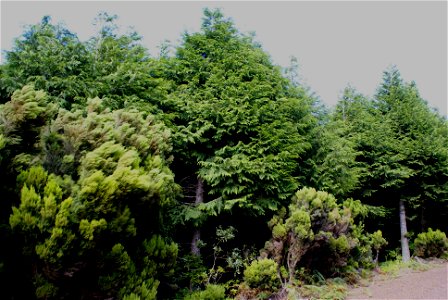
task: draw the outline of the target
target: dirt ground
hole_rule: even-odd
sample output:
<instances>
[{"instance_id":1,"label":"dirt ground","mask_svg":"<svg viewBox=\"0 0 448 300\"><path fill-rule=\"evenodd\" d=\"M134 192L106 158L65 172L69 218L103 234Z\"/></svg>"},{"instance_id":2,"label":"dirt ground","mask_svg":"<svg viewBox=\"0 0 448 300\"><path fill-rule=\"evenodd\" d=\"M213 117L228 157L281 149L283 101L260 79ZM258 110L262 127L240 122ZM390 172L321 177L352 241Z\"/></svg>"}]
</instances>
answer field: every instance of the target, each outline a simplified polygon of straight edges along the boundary
<instances>
[{"instance_id":1,"label":"dirt ground","mask_svg":"<svg viewBox=\"0 0 448 300\"><path fill-rule=\"evenodd\" d=\"M433 299L448 299L448 265L445 261L444 263L430 264L431 269L424 271L418 271L410 269L402 269L396 277L390 275L386 276L382 275L375 275L368 286L355 288L349 291L347 299L424 299L428 300Z\"/></svg>"}]
</instances>

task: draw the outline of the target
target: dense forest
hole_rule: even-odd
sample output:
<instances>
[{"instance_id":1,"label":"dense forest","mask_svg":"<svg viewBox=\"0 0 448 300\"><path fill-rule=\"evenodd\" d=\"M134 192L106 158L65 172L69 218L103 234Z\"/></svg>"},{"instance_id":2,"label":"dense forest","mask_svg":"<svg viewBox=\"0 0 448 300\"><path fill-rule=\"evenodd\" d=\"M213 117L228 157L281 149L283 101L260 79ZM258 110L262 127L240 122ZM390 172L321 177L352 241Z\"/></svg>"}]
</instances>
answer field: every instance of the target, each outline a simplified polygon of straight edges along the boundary
<instances>
[{"instance_id":1,"label":"dense forest","mask_svg":"<svg viewBox=\"0 0 448 300\"><path fill-rule=\"evenodd\" d=\"M298 67L295 60L286 69L276 65L253 36L244 34L218 10L205 9L200 32L183 34L180 46L161 45L158 57L149 56L137 33L118 34L115 17L101 12L96 21L97 33L87 41L82 41L67 28L45 16L39 24L28 26L0 67L0 279L3 299L283 299L296 299L304 292L303 288L322 283L354 283L384 260L408 260L413 256L447 257L448 206L448 122L421 97L415 82L404 82L395 66L387 68L375 95L368 98L352 87L346 87L335 108L327 109L312 91L298 80Z\"/></svg>"}]
</instances>

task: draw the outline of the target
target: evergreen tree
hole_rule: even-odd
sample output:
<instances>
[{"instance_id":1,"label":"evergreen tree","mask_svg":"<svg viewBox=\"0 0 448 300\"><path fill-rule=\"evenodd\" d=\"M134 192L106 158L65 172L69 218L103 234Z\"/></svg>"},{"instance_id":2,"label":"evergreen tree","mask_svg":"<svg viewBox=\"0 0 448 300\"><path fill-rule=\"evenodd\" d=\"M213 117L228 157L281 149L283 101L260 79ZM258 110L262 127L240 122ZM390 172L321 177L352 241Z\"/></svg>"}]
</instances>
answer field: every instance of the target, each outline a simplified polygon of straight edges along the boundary
<instances>
[{"instance_id":1,"label":"evergreen tree","mask_svg":"<svg viewBox=\"0 0 448 300\"><path fill-rule=\"evenodd\" d=\"M32 84L38 89L44 90L52 101L67 109L77 105L85 106L87 98L101 97L107 106L116 109L132 106L139 106L150 112L157 112L155 105L166 97L167 83L157 76L157 63L154 59L150 59L146 49L140 43L141 37L134 31L123 34L117 34L118 28L115 22L117 18L106 13L99 13L95 23L98 29L98 34L84 43L79 41L78 37L61 24L53 25L50 17L44 17L40 23L29 27L22 37L16 40L14 49L6 53L6 64L1 66L0 90L2 91L2 102L8 101L13 92L26 84Z\"/></svg>"},{"instance_id":2,"label":"evergreen tree","mask_svg":"<svg viewBox=\"0 0 448 300\"><path fill-rule=\"evenodd\" d=\"M17 192L16 183L16 178L19 173L34 164L39 153L40 130L53 116L56 112L55 106L49 104L47 95L42 91L36 91L33 86L24 86L23 88L14 92L11 98L7 103L0 105L0 193L1 197L0 206L0 244L9 246L0 248L0 279L4 284L5 288L3 293L5 297L14 296L28 298L28 286L31 280L24 274L29 267L28 262L19 256L21 246L12 233L8 221L12 206L17 204L20 198ZM19 290L14 290L14 282L20 282L23 281L23 288Z\"/></svg>"},{"instance_id":3,"label":"evergreen tree","mask_svg":"<svg viewBox=\"0 0 448 300\"><path fill-rule=\"evenodd\" d=\"M316 131L316 154L312 158L315 167L310 181L320 190L329 192L339 198L348 197L358 187L361 174L365 171L361 163L356 160L360 153L356 150L356 141L352 133L351 125L346 121L335 118L318 127Z\"/></svg>"},{"instance_id":4,"label":"evergreen tree","mask_svg":"<svg viewBox=\"0 0 448 300\"><path fill-rule=\"evenodd\" d=\"M88 89L82 79L85 75L89 61L89 55L85 46L79 40L76 35L62 25L52 25L50 16L45 16L39 24L29 26L21 38L16 39L14 48L6 53L6 64L2 66L2 76L0 80L0 88L2 92L2 103L8 101L13 92L27 84L33 84L37 89L46 91L52 100L62 105L67 106L84 99Z\"/></svg>"},{"instance_id":5,"label":"evergreen tree","mask_svg":"<svg viewBox=\"0 0 448 300\"><path fill-rule=\"evenodd\" d=\"M92 90L91 96L97 96L101 98L108 107L116 109L133 106L151 112L159 112L156 107L166 96L168 86L164 79L160 78L157 73L158 63L155 59L150 59L147 49L141 45L141 37L136 31L131 31L124 34L118 34L117 16L104 13L100 13L97 17L94 23L97 29L96 35L89 40L86 46L89 51L89 72L86 82Z\"/></svg>"},{"instance_id":6,"label":"evergreen tree","mask_svg":"<svg viewBox=\"0 0 448 300\"><path fill-rule=\"evenodd\" d=\"M423 208L433 201L446 201L448 190L448 175L446 171L448 166L447 151L448 140L446 135L442 134L447 125L434 112L430 110L427 104L420 96L414 83L407 84L402 81L399 71L394 67L384 73L383 82L378 91L375 103L382 116L388 120L394 133L392 137L401 157L399 164L401 172L396 176L397 180L386 187L395 187L395 193L391 194L399 200L400 223L403 259L408 260L410 255L407 243L407 229L405 207L421 206Z\"/></svg>"},{"instance_id":7,"label":"evergreen tree","mask_svg":"<svg viewBox=\"0 0 448 300\"><path fill-rule=\"evenodd\" d=\"M187 206L186 219L195 219L198 227L207 215L217 215L223 210L231 210L235 207L239 207L253 214L263 214L267 211L276 209L288 199L300 183L298 169L300 158L311 147L307 137L314 120L311 114L311 100L303 90L293 88L282 75L280 70L272 64L267 54L248 37L238 33L232 22L224 18L220 11L205 10L201 33L185 34L183 43L177 50L176 56L173 60L174 69L169 76L175 83L176 89L170 96L166 112L174 115L173 122L177 136L175 168L194 188L190 195L195 197L195 204ZM196 231L192 251L198 253L195 243L199 236Z\"/></svg>"},{"instance_id":8,"label":"evergreen tree","mask_svg":"<svg viewBox=\"0 0 448 300\"><path fill-rule=\"evenodd\" d=\"M403 259L408 259L407 233L408 221L405 212L411 210L413 230L421 230L421 223L426 223L425 210L430 207L438 207L440 213L446 214L443 204L446 198L447 188L447 177L446 168L447 164L446 147L447 143L446 134L447 122L430 110L426 102L419 95L415 84L404 83L397 69L393 68L384 72L384 78L375 98L371 101L348 89L338 104L335 114L336 119L345 122L350 128L346 136L355 143L354 149L357 154L355 160L357 165L361 167L356 188L347 195L371 205L383 206L392 211L396 211L400 218L400 228L403 252ZM385 228L385 233L391 237L396 236L390 228Z\"/></svg>"},{"instance_id":9,"label":"evergreen tree","mask_svg":"<svg viewBox=\"0 0 448 300\"><path fill-rule=\"evenodd\" d=\"M170 146L170 133L162 124L155 122L153 116L133 111L102 111L100 99L92 99L86 111L60 111L55 121L43 132L41 161L51 173L38 166L23 171L17 179L21 192L20 204L14 208L9 221L14 233L23 239L23 256L32 263L32 274L37 298L123 297L127 295L134 295L146 299L155 299L160 281L172 271L177 253L177 245L164 239L161 224L164 212L172 203L177 191L173 176L168 167ZM51 163L50 158L55 159L59 164Z\"/></svg>"}]
</instances>

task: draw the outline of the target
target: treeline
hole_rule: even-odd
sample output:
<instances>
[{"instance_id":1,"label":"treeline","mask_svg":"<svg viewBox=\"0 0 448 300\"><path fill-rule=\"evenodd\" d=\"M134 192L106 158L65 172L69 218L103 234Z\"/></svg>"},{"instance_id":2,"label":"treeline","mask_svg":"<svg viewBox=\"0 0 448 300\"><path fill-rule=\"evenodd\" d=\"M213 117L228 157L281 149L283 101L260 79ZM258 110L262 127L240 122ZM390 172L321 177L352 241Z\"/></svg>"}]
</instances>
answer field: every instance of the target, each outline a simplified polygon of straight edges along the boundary
<instances>
[{"instance_id":1,"label":"treeline","mask_svg":"<svg viewBox=\"0 0 448 300\"><path fill-rule=\"evenodd\" d=\"M375 95L370 99L348 86L333 111L326 109L310 91L296 80L297 65L284 69L275 65L252 36L243 35L221 12L205 9L201 32L184 34L180 45L170 54L169 45L162 45L159 57L149 57L137 33L117 34L114 15L100 14L96 22L99 32L85 43L63 26L53 24L47 16L39 24L28 27L0 67L0 229L0 277L4 299L205 299L283 297L300 294L300 287L321 278L343 278L347 282L355 282L367 270L374 268L380 260L446 254L448 179L448 123L421 98L415 84L404 82L396 68L387 69Z\"/></svg>"}]
</instances>

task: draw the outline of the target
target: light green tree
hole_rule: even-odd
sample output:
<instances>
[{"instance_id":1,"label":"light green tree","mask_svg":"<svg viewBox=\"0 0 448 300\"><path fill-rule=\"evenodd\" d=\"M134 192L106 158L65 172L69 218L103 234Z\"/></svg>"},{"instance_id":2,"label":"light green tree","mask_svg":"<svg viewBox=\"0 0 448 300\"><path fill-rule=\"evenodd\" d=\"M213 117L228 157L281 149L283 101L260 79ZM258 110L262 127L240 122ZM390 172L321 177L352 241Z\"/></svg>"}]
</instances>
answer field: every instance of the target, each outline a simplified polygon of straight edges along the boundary
<instances>
[{"instance_id":1,"label":"light green tree","mask_svg":"<svg viewBox=\"0 0 448 300\"><path fill-rule=\"evenodd\" d=\"M284 287L288 284L294 284L297 268L299 263L306 253L313 248L328 247L331 249L332 255L336 257L335 264L343 265L347 260L351 249L356 246L356 239L350 236L351 230L352 218L350 209L345 207L341 207L336 203L336 199L330 194L310 188L304 188L296 192L287 210L283 209L279 214L274 216L269 223L272 233L272 239L266 243L265 247L262 251L261 257L268 257L274 259L279 266L278 275L281 279ZM281 271L281 267L285 268L287 272L287 276Z\"/></svg>"},{"instance_id":2,"label":"light green tree","mask_svg":"<svg viewBox=\"0 0 448 300\"><path fill-rule=\"evenodd\" d=\"M169 169L170 134L166 127L155 121L153 116L134 111L103 111L100 99L92 99L85 111L71 112L60 110L57 117L43 132L41 161L51 173L38 166L23 171L18 178L21 193L20 204L14 208L9 221L14 233L22 238L24 257L31 261L35 286L35 293L38 298L85 297L122 297L133 294L143 299L155 299L160 281L171 274L177 254L177 245L162 237L163 231L161 224L164 212L173 202L177 190L172 173ZM61 163L50 163L50 157Z\"/></svg>"}]
</instances>

